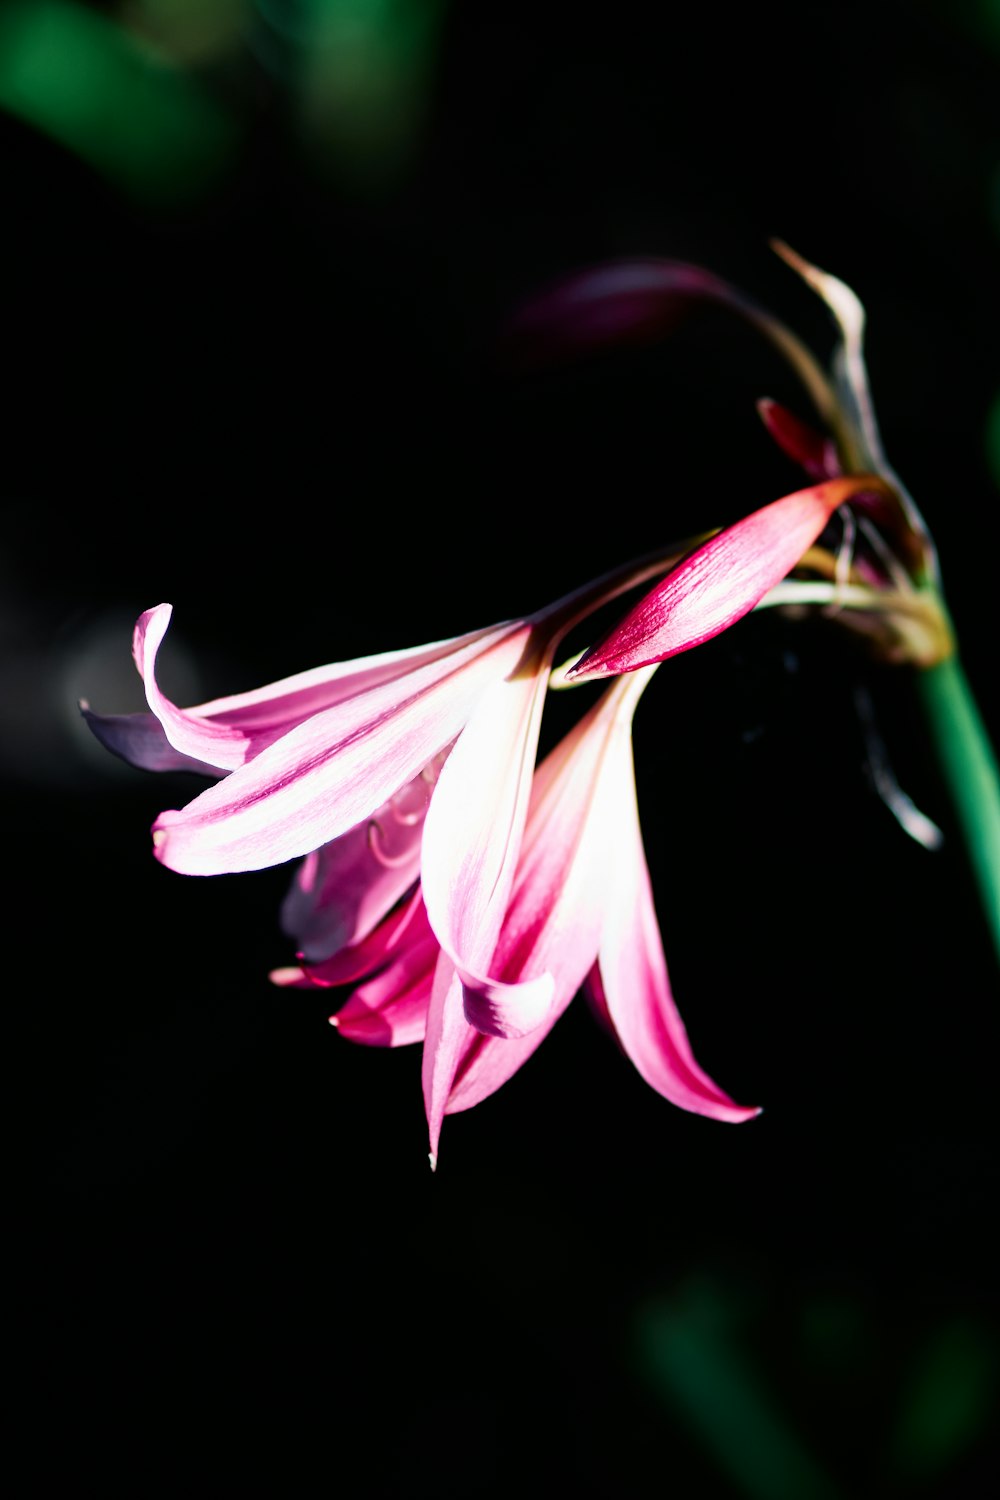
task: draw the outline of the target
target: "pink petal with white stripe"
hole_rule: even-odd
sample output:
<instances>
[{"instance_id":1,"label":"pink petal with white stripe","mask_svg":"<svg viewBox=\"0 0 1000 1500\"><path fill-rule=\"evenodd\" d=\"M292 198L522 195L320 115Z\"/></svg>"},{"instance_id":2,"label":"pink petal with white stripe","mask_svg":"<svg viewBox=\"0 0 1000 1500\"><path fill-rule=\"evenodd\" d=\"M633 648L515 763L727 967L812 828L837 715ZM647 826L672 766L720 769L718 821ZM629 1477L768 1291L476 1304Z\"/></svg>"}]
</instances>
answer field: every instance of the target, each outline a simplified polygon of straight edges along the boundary
<instances>
[{"instance_id":1,"label":"pink petal with white stripe","mask_svg":"<svg viewBox=\"0 0 1000 1500\"><path fill-rule=\"evenodd\" d=\"M154 849L161 862L180 873L208 875L272 866L316 850L368 818L456 739L486 691L518 666L533 629L524 622L510 622L462 639L446 653L311 716L182 809L163 812L153 826Z\"/></svg>"},{"instance_id":2,"label":"pink petal with white stripe","mask_svg":"<svg viewBox=\"0 0 1000 1500\"><path fill-rule=\"evenodd\" d=\"M496 683L485 693L443 768L425 821L421 865L422 886L431 926L471 992L470 1005L475 1012L477 992L488 990L494 977L490 965L515 872L530 797L541 717L551 657L546 650L506 681Z\"/></svg>"},{"instance_id":3,"label":"pink petal with white stripe","mask_svg":"<svg viewBox=\"0 0 1000 1500\"><path fill-rule=\"evenodd\" d=\"M524 662L521 670L486 693L443 767L425 823L422 854L422 885L429 918L444 953L431 997L423 1065L423 1086L433 1152L452 1083L476 1020L493 1021L487 1005L478 1005L480 990L490 988L490 965L516 869L530 793L541 714L551 660L549 647ZM541 974L505 997L509 1023L514 1030L533 1023L546 1008L550 980Z\"/></svg>"},{"instance_id":4,"label":"pink petal with white stripe","mask_svg":"<svg viewBox=\"0 0 1000 1500\"><path fill-rule=\"evenodd\" d=\"M185 709L178 708L160 691L155 674L156 657L172 615L172 605L163 604L142 614L133 633L133 657L145 685L148 704L163 726L167 739L180 753L227 771L244 765L285 734L314 715L380 685L397 680L428 665L445 660L492 635L497 627L417 647L389 652L307 670L248 692L219 698Z\"/></svg>"},{"instance_id":5,"label":"pink petal with white stripe","mask_svg":"<svg viewBox=\"0 0 1000 1500\"><path fill-rule=\"evenodd\" d=\"M614 685L565 737L537 769L515 884L494 958L494 972L512 981L543 973L551 976L554 999L540 1025L520 1038L502 1040L469 1034L444 1111L453 1114L472 1107L501 1087L531 1056L569 1005L595 961L612 868L615 796L611 745L627 733L633 704L644 684L637 678Z\"/></svg>"}]
</instances>

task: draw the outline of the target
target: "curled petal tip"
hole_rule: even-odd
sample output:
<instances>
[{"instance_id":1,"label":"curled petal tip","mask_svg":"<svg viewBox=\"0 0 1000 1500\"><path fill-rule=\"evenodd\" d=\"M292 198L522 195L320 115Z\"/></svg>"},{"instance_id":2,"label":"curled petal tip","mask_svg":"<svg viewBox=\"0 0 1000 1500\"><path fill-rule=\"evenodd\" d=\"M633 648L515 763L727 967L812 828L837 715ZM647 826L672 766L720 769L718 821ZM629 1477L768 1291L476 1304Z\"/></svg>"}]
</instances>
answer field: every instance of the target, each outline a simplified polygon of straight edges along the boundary
<instances>
[{"instance_id":1,"label":"curled petal tip","mask_svg":"<svg viewBox=\"0 0 1000 1500\"><path fill-rule=\"evenodd\" d=\"M522 1038L537 1029L550 1013L555 993L555 983L551 973L543 973L535 978L511 984L474 980L470 982L471 976L464 976L464 1011L467 1022L482 1034L508 1040Z\"/></svg>"}]
</instances>

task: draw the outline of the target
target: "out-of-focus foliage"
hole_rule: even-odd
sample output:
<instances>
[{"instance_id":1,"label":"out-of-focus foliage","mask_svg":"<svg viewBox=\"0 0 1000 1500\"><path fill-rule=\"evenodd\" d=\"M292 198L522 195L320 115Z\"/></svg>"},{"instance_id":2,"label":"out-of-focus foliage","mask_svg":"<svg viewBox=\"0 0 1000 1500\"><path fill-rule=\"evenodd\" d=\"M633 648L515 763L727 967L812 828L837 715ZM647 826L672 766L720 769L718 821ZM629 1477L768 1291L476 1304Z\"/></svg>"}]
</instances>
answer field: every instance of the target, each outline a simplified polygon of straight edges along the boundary
<instances>
[{"instance_id":1,"label":"out-of-focus foliage","mask_svg":"<svg viewBox=\"0 0 1000 1500\"><path fill-rule=\"evenodd\" d=\"M129 196L150 207L201 198L232 166L263 99L277 98L292 141L314 169L356 192L377 192L393 184L413 157L434 77L433 64L448 0L194 0L129 0L107 13L71 0L15 0L0 18L0 106L54 139Z\"/></svg>"},{"instance_id":2,"label":"out-of-focus foliage","mask_svg":"<svg viewBox=\"0 0 1000 1500\"><path fill-rule=\"evenodd\" d=\"M779 1312L716 1276L701 1274L682 1282L669 1294L652 1299L636 1308L635 1355L640 1374L676 1422L746 1500L826 1500L860 1494L922 1495L987 1438L997 1393L997 1348L980 1323L960 1312L915 1316L904 1343L889 1321L855 1294L817 1290ZM812 1412L808 1435L802 1431L801 1412Z\"/></svg>"},{"instance_id":3,"label":"out-of-focus foliage","mask_svg":"<svg viewBox=\"0 0 1000 1500\"><path fill-rule=\"evenodd\" d=\"M0 105L69 149L118 188L146 205L163 204L196 197L215 185L231 161L238 141L237 121L177 60L147 44L140 35L84 7L59 0L12 4L0 16Z\"/></svg>"}]
</instances>

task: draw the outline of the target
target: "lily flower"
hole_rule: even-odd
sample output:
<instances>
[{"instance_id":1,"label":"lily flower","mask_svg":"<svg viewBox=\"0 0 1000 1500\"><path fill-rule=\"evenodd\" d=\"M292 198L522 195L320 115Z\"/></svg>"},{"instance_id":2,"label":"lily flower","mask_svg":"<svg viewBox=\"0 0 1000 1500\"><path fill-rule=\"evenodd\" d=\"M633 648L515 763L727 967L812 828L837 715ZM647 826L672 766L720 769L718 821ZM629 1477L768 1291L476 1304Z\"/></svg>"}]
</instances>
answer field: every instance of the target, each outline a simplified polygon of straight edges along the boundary
<instances>
[{"instance_id":1,"label":"lily flower","mask_svg":"<svg viewBox=\"0 0 1000 1500\"><path fill-rule=\"evenodd\" d=\"M145 686L149 713L103 716L81 705L92 731L113 752L144 769L189 769L217 779L183 808L162 812L153 825L154 852L163 865L183 874L211 875L256 869L301 859L282 909L282 924L307 961L318 962L365 938L420 877L436 933L461 973L476 981L493 950L515 867L531 783L543 701L555 650L571 626L612 597L670 565L672 553L623 566L533 614L441 641L310 670L251 691L182 709L170 701L157 684L156 659L173 611L168 603L144 612L134 629L132 654Z\"/></svg>"},{"instance_id":2,"label":"lily flower","mask_svg":"<svg viewBox=\"0 0 1000 1500\"><path fill-rule=\"evenodd\" d=\"M678 1107L722 1121L740 1122L760 1112L735 1102L699 1067L672 997L640 831L631 743L633 711L655 668L615 681L535 770L519 858L486 978L463 977L434 934L420 891L385 920L377 937L322 964L273 972L274 983L297 986L344 984L364 974L364 981L330 1020L345 1037L370 1044L397 1045L424 1039L424 1087L432 1165L436 1161L443 1116L473 1107L496 1091L528 1060L581 989L646 1082ZM544 1003L536 1015L527 1015L521 997L544 980ZM468 996L476 987L478 1005L470 1021Z\"/></svg>"}]
</instances>

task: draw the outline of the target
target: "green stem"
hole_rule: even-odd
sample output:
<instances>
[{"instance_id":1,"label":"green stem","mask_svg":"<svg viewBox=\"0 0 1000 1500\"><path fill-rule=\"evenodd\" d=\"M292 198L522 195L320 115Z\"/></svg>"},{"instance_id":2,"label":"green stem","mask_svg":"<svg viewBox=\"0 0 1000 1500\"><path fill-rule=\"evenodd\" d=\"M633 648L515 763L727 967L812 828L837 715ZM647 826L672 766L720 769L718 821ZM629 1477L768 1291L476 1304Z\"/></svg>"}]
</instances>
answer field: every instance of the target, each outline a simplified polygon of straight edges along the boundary
<instances>
[{"instance_id":1,"label":"green stem","mask_svg":"<svg viewBox=\"0 0 1000 1500\"><path fill-rule=\"evenodd\" d=\"M959 659L955 654L917 674L921 695L945 779L950 792L997 953L1000 958L1000 775L995 755L977 705Z\"/></svg>"}]
</instances>

